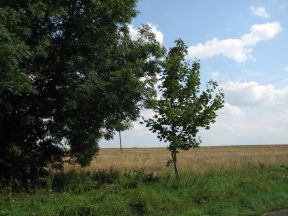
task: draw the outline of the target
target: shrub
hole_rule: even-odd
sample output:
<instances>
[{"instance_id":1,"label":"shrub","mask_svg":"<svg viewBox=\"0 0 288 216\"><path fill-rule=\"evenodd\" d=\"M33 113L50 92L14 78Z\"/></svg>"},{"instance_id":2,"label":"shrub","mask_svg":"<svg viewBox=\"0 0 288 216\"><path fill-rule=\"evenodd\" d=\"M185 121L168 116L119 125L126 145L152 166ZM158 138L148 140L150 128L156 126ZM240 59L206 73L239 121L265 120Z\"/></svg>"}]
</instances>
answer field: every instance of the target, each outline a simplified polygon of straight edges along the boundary
<instances>
[{"instance_id":1,"label":"shrub","mask_svg":"<svg viewBox=\"0 0 288 216\"><path fill-rule=\"evenodd\" d=\"M151 205L149 204L148 199L142 192L138 193L129 201L129 205L132 211L135 215L151 215L152 213Z\"/></svg>"}]
</instances>

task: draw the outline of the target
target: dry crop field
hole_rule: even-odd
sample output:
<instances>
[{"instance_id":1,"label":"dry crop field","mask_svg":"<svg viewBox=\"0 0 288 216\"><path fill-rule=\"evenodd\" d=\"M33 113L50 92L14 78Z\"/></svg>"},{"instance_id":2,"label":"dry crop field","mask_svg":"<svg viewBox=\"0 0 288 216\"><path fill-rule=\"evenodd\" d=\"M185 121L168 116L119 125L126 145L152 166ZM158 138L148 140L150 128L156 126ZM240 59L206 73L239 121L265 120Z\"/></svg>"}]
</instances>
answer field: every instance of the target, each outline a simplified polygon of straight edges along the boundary
<instances>
[{"instance_id":1,"label":"dry crop field","mask_svg":"<svg viewBox=\"0 0 288 216\"><path fill-rule=\"evenodd\" d=\"M288 165L288 145L256 145L252 146L239 146L217 147L202 147L185 151L181 151L178 155L178 165L181 171L205 171L213 169L233 169L247 166L278 165ZM90 171L114 169L121 170L140 170L160 172L167 172L172 171L172 166L166 168L166 164L170 157L169 151L165 148L131 148L123 149L123 154L120 153L120 149L112 148L104 148L99 151L98 157L97 155L89 167L84 168L85 171ZM73 169L78 170L78 166L66 166L66 171Z\"/></svg>"}]
</instances>

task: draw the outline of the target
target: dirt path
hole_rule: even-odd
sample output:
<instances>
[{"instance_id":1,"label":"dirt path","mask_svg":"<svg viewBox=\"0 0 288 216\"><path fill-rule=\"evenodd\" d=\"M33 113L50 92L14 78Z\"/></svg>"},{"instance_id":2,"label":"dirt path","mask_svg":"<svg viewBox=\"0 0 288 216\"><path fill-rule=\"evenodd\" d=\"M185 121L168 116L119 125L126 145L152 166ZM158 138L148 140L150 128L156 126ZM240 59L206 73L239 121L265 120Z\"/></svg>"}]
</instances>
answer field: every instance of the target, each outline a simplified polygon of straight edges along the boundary
<instances>
[{"instance_id":1,"label":"dirt path","mask_svg":"<svg viewBox=\"0 0 288 216\"><path fill-rule=\"evenodd\" d=\"M277 212L267 213L262 216L288 216L288 209L284 210L278 211Z\"/></svg>"}]
</instances>

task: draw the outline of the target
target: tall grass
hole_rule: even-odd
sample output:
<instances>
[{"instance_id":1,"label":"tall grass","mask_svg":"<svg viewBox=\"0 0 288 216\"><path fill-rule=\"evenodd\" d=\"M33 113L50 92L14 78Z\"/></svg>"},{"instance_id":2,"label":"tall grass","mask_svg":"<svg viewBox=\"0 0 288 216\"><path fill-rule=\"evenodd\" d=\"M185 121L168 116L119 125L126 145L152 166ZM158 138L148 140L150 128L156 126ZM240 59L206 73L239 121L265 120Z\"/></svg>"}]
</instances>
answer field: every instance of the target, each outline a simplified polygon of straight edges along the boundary
<instances>
[{"instance_id":1,"label":"tall grass","mask_svg":"<svg viewBox=\"0 0 288 216\"><path fill-rule=\"evenodd\" d=\"M251 147L213 147L196 149L188 152L181 152L179 164L182 171L182 176L180 180L175 179L174 174L165 166L166 158L168 161L168 152L164 149L125 149L122 157L118 149L105 149L100 152L99 158L95 159L90 167L83 169L76 167L66 167L66 172L53 173L46 178L39 179L37 188L20 192L11 187L2 188L0 195L0 216L57 216L63 216L130 215L182 215L201 216L261 215L262 213L283 208L288 208L288 169L287 146L276 146L264 147L255 146Z\"/></svg>"},{"instance_id":2,"label":"tall grass","mask_svg":"<svg viewBox=\"0 0 288 216\"><path fill-rule=\"evenodd\" d=\"M175 179L174 175L168 173L156 174L152 172L138 171L126 171L106 170L91 172L78 172L72 171L64 173L55 173L51 186L42 179L42 186L35 191L19 193L4 191L0 194L0 216L14 215L18 216L39 215L54 216L107 215L197 215L222 215L257 215L274 210L288 207L288 176L287 167L264 165L247 168L241 168L230 170L212 170L202 173L192 172L183 174L180 180Z\"/></svg>"}]
</instances>

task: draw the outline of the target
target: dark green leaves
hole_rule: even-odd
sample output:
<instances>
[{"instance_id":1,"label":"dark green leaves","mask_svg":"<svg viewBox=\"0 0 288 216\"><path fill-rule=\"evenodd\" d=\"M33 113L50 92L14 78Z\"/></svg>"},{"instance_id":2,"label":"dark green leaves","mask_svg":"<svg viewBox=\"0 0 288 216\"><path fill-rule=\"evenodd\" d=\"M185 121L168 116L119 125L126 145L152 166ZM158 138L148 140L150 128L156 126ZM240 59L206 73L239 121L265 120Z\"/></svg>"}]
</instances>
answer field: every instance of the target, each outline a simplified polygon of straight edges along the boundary
<instances>
[{"instance_id":1,"label":"dark green leaves","mask_svg":"<svg viewBox=\"0 0 288 216\"><path fill-rule=\"evenodd\" d=\"M199 61L194 61L191 66L183 60L187 54L187 48L182 40L177 40L175 47L171 48L163 63L162 80L163 81L160 87L160 98L156 103L154 110L156 113L153 118L146 120L146 125L153 133L157 133L159 139L169 143L168 149L171 151L175 151L178 149L187 150L192 147L197 147L201 142L197 135L199 128L204 127L205 129L209 129L210 124L215 122L216 116L216 111L222 107L224 102L224 95L222 91L217 89L218 86L216 82L210 80L207 84L206 90L202 91L200 89L200 65Z\"/></svg>"},{"instance_id":2,"label":"dark green leaves","mask_svg":"<svg viewBox=\"0 0 288 216\"><path fill-rule=\"evenodd\" d=\"M139 37L135 40L131 40L127 25L137 13L135 0L59 0L15 1L5 0L0 2L0 136L1 143L0 153L2 172L0 178L26 176L22 179L36 177L36 173L50 163L62 166L62 158L66 156L72 161L87 165L98 150L98 142L102 137L111 138L115 130L124 129L127 123L138 118L141 107L150 103L155 94L154 88L155 76L159 69L159 59L163 54L163 49L157 41L147 25L139 29ZM17 158L10 153L19 148ZM15 166L16 171L11 170L7 164ZM33 170L28 175L26 169Z\"/></svg>"}]
</instances>

